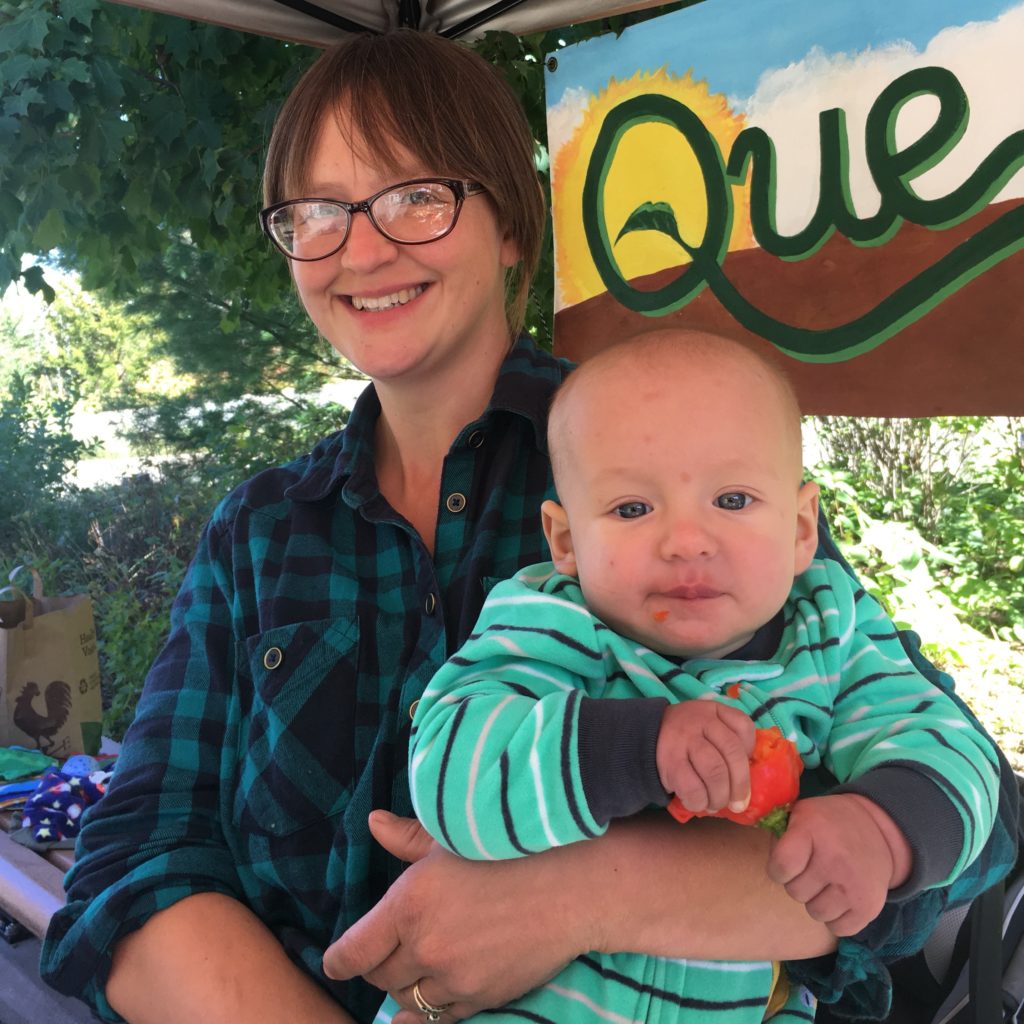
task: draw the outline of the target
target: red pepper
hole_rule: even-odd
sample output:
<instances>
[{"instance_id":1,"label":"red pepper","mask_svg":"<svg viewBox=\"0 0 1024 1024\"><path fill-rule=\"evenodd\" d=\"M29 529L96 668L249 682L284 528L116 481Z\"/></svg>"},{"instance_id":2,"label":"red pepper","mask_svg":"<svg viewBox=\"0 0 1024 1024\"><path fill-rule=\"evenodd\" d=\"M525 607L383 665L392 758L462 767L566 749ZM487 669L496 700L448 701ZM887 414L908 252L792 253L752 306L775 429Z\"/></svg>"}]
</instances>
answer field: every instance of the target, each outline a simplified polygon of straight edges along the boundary
<instances>
[{"instance_id":1,"label":"red pepper","mask_svg":"<svg viewBox=\"0 0 1024 1024\"><path fill-rule=\"evenodd\" d=\"M722 818L741 824L765 828L779 836L785 831L790 807L799 794L799 778L804 766L794 743L784 737L778 727L756 729L755 743L750 762L751 801L743 812L732 812L727 807L715 812L693 812L684 807L678 797L674 796L668 806L668 810L679 822L686 822L692 818L708 816Z\"/></svg>"}]
</instances>

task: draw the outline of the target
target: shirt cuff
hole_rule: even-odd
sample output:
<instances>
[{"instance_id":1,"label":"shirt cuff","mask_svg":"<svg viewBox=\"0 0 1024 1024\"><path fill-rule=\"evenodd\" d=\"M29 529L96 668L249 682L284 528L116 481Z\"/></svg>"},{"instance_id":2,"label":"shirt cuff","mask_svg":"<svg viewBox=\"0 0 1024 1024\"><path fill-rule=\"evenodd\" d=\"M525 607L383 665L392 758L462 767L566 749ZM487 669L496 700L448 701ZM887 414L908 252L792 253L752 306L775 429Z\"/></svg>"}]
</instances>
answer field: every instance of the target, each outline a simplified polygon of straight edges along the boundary
<instances>
[{"instance_id":1,"label":"shirt cuff","mask_svg":"<svg viewBox=\"0 0 1024 1024\"><path fill-rule=\"evenodd\" d=\"M959 812L937 783L928 778L928 768L917 764L896 761L872 769L861 776L837 787L833 793L854 793L871 800L891 817L910 845L913 857L911 873L904 885L889 892L887 901L905 900L924 890L942 884L948 879L963 851L964 829Z\"/></svg>"},{"instance_id":2,"label":"shirt cuff","mask_svg":"<svg viewBox=\"0 0 1024 1024\"><path fill-rule=\"evenodd\" d=\"M613 818L629 816L652 805L665 807L672 796L662 788L656 762L656 745L662 717L669 703L665 698L604 699L583 697L580 702L578 717L578 746L582 787L592 816L600 825L605 825Z\"/></svg>"}]
</instances>

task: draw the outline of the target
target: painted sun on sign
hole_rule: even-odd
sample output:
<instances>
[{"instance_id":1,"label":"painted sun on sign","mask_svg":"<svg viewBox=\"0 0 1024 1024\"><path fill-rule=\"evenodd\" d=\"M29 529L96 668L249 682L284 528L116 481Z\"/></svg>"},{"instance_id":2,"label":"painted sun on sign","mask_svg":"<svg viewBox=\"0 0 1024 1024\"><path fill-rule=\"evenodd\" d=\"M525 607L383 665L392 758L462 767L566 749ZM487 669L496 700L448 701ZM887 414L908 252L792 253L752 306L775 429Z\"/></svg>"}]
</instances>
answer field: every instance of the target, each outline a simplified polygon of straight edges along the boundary
<instances>
[{"instance_id":1,"label":"painted sun on sign","mask_svg":"<svg viewBox=\"0 0 1024 1024\"><path fill-rule=\"evenodd\" d=\"M624 275L633 279L690 261L679 233L681 225L705 225L708 209L703 175L692 147L672 126L652 120L636 126L623 141L605 184L607 198L606 219L618 226L615 254ZM724 152L728 152L745 125L745 118L732 112L724 95L712 93L705 81L694 81L692 71L678 76L663 68L652 73L638 72L623 83L613 79L589 101L571 137L558 149L553 172L560 186L553 200L552 217L558 243L557 282L559 306L572 305L600 294L606 290L590 252L580 212L585 179L605 117L627 100L654 93L675 98L695 112ZM754 245L745 199L739 194L727 245L730 251Z\"/></svg>"}]
</instances>

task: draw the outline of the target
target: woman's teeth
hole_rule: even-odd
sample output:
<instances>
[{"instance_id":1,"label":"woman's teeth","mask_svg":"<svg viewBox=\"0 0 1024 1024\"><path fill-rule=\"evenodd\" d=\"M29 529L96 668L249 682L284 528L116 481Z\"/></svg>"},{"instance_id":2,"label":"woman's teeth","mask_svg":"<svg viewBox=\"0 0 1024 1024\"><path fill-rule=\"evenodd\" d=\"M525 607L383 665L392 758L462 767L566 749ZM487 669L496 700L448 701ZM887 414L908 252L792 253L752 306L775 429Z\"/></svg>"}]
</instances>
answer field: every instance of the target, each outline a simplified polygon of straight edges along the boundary
<instances>
[{"instance_id":1,"label":"woman's teeth","mask_svg":"<svg viewBox=\"0 0 1024 1024\"><path fill-rule=\"evenodd\" d=\"M386 296L369 297L351 296L351 303L357 310L368 311L382 311L390 309L398 305L404 305L422 293L425 286L420 285L410 289L404 289Z\"/></svg>"}]
</instances>

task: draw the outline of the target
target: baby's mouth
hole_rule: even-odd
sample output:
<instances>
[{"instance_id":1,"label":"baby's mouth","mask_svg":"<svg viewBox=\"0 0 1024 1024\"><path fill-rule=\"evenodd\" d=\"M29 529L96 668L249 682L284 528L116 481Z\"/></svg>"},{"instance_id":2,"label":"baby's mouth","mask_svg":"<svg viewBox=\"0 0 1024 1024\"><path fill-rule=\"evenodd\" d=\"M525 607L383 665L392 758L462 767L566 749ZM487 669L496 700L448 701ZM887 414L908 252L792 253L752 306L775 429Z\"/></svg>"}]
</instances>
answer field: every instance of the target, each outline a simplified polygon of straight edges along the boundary
<instances>
[{"instance_id":1,"label":"baby's mouth","mask_svg":"<svg viewBox=\"0 0 1024 1024\"><path fill-rule=\"evenodd\" d=\"M425 289L426 285L419 285L412 288L400 290L387 295L373 296L361 296L353 295L349 297L349 301L356 310L370 312L382 312L406 304L420 295Z\"/></svg>"},{"instance_id":2,"label":"baby's mouth","mask_svg":"<svg viewBox=\"0 0 1024 1024\"><path fill-rule=\"evenodd\" d=\"M722 595L721 591L711 586L704 584L691 584L680 586L666 592L664 596L682 600L697 600L714 598Z\"/></svg>"}]
</instances>

